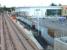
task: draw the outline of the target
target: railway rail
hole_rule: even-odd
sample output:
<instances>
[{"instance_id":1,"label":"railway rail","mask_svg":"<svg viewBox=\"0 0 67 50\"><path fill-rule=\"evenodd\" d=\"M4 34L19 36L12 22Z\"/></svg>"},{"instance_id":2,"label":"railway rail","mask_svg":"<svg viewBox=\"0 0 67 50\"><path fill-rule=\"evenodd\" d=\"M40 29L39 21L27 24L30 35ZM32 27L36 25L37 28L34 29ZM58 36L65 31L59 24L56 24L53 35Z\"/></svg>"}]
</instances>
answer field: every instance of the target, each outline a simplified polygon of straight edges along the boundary
<instances>
[{"instance_id":1,"label":"railway rail","mask_svg":"<svg viewBox=\"0 0 67 50\"><path fill-rule=\"evenodd\" d=\"M18 28L11 20L7 14L2 14L4 15L0 15L0 20L1 18L0 25L0 30L1 28L0 33L1 33L0 36L0 42L1 42L0 46L0 50L39 50L36 46L32 46L28 40L28 38L27 40L23 34L25 32L21 32Z\"/></svg>"}]
</instances>

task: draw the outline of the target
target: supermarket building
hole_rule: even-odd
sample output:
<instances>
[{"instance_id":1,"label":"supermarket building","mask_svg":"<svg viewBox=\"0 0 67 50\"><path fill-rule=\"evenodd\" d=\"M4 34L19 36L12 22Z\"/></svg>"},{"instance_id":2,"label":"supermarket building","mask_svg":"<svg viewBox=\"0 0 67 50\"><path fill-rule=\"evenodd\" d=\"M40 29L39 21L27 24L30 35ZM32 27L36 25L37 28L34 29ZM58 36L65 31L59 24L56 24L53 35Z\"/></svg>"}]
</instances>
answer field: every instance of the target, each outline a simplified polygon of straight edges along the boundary
<instances>
[{"instance_id":1,"label":"supermarket building","mask_svg":"<svg viewBox=\"0 0 67 50\"><path fill-rule=\"evenodd\" d=\"M38 17L36 16L41 17L49 17L62 16L67 16L67 5L63 5L65 6L46 6L48 7L44 6L34 7L16 7L15 12L18 14L20 14L20 16L24 15Z\"/></svg>"}]
</instances>

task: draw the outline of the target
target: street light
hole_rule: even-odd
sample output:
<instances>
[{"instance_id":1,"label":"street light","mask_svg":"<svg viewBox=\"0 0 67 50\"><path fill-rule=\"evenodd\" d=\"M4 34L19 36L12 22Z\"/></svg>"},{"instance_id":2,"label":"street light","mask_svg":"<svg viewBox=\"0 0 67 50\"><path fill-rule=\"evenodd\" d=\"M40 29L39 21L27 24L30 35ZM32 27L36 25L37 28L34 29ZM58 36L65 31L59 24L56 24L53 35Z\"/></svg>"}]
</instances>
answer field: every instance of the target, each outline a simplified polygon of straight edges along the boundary
<instances>
[{"instance_id":1,"label":"street light","mask_svg":"<svg viewBox=\"0 0 67 50\"><path fill-rule=\"evenodd\" d=\"M37 14L36 12L37 15L38 25L38 31L39 29L39 15L40 9L36 9ZM38 32L38 37L39 35L39 30Z\"/></svg>"}]
</instances>

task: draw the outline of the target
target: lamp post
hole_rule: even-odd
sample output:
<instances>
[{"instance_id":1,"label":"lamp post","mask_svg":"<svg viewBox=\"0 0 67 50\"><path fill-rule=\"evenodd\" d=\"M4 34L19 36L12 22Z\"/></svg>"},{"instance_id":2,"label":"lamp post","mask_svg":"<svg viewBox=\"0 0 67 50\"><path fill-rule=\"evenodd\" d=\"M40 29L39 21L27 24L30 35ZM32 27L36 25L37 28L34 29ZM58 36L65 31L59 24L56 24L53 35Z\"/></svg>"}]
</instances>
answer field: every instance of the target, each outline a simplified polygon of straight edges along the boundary
<instances>
[{"instance_id":1,"label":"lamp post","mask_svg":"<svg viewBox=\"0 0 67 50\"><path fill-rule=\"evenodd\" d=\"M40 14L39 16L40 9L36 9L37 14L36 12L37 16L36 14L38 22L37 24L38 26L38 37L39 35L39 18Z\"/></svg>"}]
</instances>

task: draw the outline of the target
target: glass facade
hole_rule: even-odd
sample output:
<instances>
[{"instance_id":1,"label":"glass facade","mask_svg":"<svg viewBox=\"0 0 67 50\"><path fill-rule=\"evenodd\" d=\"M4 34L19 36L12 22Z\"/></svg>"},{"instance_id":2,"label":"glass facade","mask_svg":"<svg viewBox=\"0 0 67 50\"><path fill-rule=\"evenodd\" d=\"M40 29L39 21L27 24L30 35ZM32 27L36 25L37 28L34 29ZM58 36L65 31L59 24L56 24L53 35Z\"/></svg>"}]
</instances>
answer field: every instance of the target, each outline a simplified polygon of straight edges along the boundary
<instances>
[{"instance_id":1,"label":"glass facade","mask_svg":"<svg viewBox=\"0 0 67 50\"><path fill-rule=\"evenodd\" d=\"M60 16L61 16L61 9L47 9L47 16L57 16L55 15Z\"/></svg>"}]
</instances>

